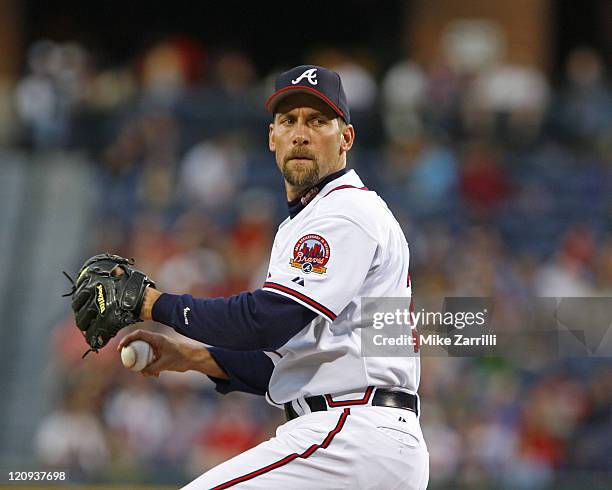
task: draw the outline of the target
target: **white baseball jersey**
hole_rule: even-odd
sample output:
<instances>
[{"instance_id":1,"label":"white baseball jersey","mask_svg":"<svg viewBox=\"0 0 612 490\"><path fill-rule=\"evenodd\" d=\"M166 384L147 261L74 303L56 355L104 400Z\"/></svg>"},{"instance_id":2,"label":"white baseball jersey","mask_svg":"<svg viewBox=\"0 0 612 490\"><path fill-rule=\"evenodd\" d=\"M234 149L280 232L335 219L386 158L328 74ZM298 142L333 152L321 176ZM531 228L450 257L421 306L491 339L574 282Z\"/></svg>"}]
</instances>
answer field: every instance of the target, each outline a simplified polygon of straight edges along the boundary
<instances>
[{"instance_id":1,"label":"white baseball jersey","mask_svg":"<svg viewBox=\"0 0 612 490\"><path fill-rule=\"evenodd\" d=\"M416 393L420 371L419 359L413 355L402 357L361 357L360 340L360 297L405 297L408 304L411 292L408 276L408 246L399 225L383 201L373 191L367 191L354 171L350 171L326 184L299 213L281 224L273 246L268 277L263 289L291 298L319 315L276 352L266 354L274 361L274 368L269 384L267 400L276 405L291 401L294 409L300 416L280 426L274 437L210 470L186 486L186 490L238 488L252 490L287 488L297 490L350 488L423 490L427 486L429 475L429 456L416 412L409 410L369 405L371 386L391 388ZM311 412L306 403L299 403L302 396L333 395L331 400L326 397L328 410Z\"/></svg>"},{"instance_id":2,"label":"white baseball jersey","mask_svg":"<svg viewBox=\"0 0 612 490\"><path fill-rule=\"evenodd\" d=\"M306 396L325 394L348 395L362 392L368 386L396 388L416 394L420 376L420 360L415 354L402 357L365 357L361 356L360 327L362 297L405 297L408 305L411 295L409 276L409 248L400 226L383 200L374 192L367 189L353 169L325 185L318 193L296 216L281 223L273 243L268 276L263 289L288 297L316 312L318 316L276 352L268 354L275 366L269 383L268 400L278 405Z\"/></svg>"}]
</instances>

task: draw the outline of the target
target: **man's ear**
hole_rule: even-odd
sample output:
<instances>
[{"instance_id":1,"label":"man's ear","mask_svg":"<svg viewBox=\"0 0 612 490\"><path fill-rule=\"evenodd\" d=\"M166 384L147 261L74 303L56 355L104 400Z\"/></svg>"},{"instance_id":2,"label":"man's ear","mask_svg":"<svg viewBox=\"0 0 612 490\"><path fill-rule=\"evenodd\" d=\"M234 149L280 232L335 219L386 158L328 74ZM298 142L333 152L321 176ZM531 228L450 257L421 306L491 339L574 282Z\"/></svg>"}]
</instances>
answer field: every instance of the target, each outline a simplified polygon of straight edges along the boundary
<instances>
[{"instance_id":1,"label":"man's ear","mask_svg":"<svg viewBox=\"0 0 612 490\"><path fill-rule=\"evenodd\" d=\"M275 151L274 132L274 124L270 122L269 129L269 149L272 153L273 152Z\"/></svg>"},{"instance_id":2,"label":"man's ear","mask_svg":"<svg viewBox=\"0 0 612 490\"><path fill-rule=\"evenodd\" d=\"M354 142L355 136L355 132L354 127L350 124L344 126L341 132L341 140L340 149L343 151L349 151L352 147Z\"/></svg>"}]
</instances>

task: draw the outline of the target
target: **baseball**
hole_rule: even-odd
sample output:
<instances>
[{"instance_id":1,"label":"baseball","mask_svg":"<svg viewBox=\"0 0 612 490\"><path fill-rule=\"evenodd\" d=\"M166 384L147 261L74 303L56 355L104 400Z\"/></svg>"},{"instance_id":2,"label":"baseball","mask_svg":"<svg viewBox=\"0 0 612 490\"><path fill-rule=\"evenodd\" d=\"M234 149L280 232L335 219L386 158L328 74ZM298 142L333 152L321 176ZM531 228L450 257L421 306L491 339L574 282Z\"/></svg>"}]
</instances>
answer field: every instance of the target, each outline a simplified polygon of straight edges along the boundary
<instances>
[{"instance_id":1,"label":"baseball","mask_svg":"<svg viewBox=\"0 0 612 490\"><path fill-rule=\"evenodd\" d=\"M121 359L124 366L134 371L141 371L152 362L154 356L152 346L148 343L141 340L136 340L121 349Z\"/></svg>"}]
</instances>

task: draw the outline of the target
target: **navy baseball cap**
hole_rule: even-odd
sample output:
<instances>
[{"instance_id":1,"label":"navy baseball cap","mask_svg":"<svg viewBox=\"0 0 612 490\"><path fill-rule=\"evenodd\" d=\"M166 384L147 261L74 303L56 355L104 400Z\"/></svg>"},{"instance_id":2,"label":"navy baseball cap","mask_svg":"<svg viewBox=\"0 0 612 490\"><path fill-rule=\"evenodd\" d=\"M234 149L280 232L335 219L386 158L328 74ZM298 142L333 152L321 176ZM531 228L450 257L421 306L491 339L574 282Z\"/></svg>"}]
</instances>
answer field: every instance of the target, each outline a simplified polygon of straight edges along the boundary
<instances>
[{"instance_id":1,"label":"navy baseball cap","mask_svg":"<svg viewBox=\"0 0 612 490\"><path fill-rule=\"evenodd\" d=\"M306 93L314 95L328 104L346 123L350 123L350 116L348 104L340 76L334 71L316 65L300 65L280 74L276 80L275 91L266 101L265 108L270 112L274 113L280 101L290 95L297 93Z\"/></svg>"}]
</instances>

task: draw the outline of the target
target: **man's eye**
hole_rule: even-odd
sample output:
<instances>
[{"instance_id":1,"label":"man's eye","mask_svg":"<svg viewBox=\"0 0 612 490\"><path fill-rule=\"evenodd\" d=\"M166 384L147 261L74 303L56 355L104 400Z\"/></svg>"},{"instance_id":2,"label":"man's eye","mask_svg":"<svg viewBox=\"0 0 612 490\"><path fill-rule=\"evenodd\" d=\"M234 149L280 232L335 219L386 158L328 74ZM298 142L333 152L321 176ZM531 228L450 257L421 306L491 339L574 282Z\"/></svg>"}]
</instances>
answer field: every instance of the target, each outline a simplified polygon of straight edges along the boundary
<instances>
[{"instance_id":1,"label":"man's eye","mask_svg":"<svg viewBox=\"0 0 612 490\"><path fill-rule=\"evenodd\" d=\"M327 122L324 119L320 118L314 118L313 121L314 124L320 126L325 124Z\"/></svg>"}]
</instances>

